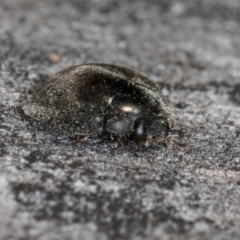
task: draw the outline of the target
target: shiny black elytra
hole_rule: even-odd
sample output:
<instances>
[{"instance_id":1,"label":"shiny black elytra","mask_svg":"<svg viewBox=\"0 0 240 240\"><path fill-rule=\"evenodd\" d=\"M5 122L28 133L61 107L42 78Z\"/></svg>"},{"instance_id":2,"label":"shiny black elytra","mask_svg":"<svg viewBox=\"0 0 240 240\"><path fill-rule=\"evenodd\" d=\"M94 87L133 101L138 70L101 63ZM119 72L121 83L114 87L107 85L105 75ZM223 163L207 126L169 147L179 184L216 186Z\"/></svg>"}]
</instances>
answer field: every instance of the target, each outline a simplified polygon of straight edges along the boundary
<instances>
[{"instance_id":1,"label":"shiny black elytra","mask_svg":"<svg viewBox=\"0 0 240 240\"><path fill-rule=\"evenodd\" d=\"M133 71L123 67L108 64L98 63L70 67L52 76L49 80L33 97L28 103L23 106L25 114L45 124L49 124L59 128L65 129L77 136L84 137L97 137L107 133L113 138L133 138L138 143L153 142L165 137L168 133L169 129L175 125L175 121L159 87L147 78Z\"/></svg>"}]
</instances>

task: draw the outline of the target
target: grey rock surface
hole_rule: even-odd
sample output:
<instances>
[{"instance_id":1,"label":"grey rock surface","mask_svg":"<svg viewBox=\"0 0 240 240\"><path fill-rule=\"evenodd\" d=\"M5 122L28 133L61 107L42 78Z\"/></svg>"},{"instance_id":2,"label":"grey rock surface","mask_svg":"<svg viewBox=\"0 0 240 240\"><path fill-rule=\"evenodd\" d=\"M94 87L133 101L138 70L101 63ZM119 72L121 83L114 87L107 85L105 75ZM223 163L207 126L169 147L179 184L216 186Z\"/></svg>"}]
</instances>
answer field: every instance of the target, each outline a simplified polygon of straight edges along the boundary
<instances>
[{"instance_id":1,"label":"grey rock surface","mask_svg":"<svg viewBox=\"0 0 240 240\"><path fill-rule=\"evenodd\" d=\"M162 1L150 0L129 1L71 0L67 1L47 0L1 0L0 5L0 239L132 239L136 240L205 239L240 239L240 56L240 2L235 0ZM168 97L177 119L177 126L170 132L169 139L187 143L186 147L182 148L172 143L140 149L130 142L113 151L115 143L100 139L90 139L77 143L69 134L44 126L25 116L21 108L23 102L51 75L70 66L90 62L105 62L124 66L137 71L163 86L163 93Z\"/></svg>"}]
</instances>

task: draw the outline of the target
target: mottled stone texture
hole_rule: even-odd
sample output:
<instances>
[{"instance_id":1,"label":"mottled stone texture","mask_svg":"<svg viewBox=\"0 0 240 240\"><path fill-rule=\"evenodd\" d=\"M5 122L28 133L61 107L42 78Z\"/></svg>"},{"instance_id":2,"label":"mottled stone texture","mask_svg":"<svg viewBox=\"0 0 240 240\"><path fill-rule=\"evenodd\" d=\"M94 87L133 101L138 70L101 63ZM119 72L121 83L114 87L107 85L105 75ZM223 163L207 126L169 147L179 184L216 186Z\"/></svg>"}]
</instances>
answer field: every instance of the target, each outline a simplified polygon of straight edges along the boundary
<instances>
[{"instance_id":1,"label":"mottled stone texture","mask_svg":"<svg viewBox=\"0 0 240 240\"><path fill-rule=\"evenodd\" d=\"M104 239L163 240L179 239L206 240L240 239L240 57L240 2L235 0L222 1L218 0L179 1L135 0L131 1L71 0L67 1L47 0L1 0L0 5L0 239L81 239L85 240ZM170 133L169 138L186 143L188 147L183 148L169 143L167 147L161 145L138 150L134 143L125 144L117 150L113 150L114 143L99 139L89 139L83 142L76 142L68 133L55 130L33 121L25 116L21 109L21 104L51 75L70 66L90 62L105 62L124 66L141 73L163 86L163 93L168 97L177 119L177 125Z\"/></svg>"}]
</instances>

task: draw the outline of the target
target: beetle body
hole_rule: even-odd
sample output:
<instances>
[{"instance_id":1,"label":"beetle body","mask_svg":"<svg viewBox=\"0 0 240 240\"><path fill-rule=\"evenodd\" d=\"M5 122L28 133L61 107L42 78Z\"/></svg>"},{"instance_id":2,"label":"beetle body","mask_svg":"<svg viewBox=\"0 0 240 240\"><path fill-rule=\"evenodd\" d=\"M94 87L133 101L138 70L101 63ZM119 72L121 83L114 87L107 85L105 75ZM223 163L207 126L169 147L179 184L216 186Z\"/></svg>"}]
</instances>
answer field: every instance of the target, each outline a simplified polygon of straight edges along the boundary
<instances>
[{"instance_id":1,"label":"beetle body","mask_svg":"<svg viewBox=\"0 0 240 240\"><path fill-rule=\"evenodd\" d=\"M33 97L28 103L23 106L25 114L45 124L49 124L69 131L79 136L94 137L100 136L104 133L109 133L114 137L127 137L133 136L136 142L145 142L149 139L157 139L166 136L169 129L173 127L175 123L174 118L159 87L147 78L133 71L123 67L107 64L100 64L88 64L71 67L53 75L49 80Z\"/></svg>"}]
</instances>

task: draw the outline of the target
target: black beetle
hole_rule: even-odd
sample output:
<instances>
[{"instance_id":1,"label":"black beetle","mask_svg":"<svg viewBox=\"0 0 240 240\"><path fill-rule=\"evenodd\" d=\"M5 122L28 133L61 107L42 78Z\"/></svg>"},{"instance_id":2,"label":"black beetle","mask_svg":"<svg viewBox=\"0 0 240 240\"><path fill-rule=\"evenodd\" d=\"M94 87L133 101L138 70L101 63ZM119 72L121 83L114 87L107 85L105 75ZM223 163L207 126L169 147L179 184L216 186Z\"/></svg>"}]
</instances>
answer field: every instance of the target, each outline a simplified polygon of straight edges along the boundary
<instances>
[{"instance_id":1,"label":"black beetle","mask_svg":"<svg viewBox=\"0 0 240 240\"><path fill-rule=\"evenodd\" d=\"M23 106L25 114L45 124L49 124L69 131L80 138L101 136L105 133L109 133L111 137L119 140L123 138L133 138L138 145L146 145L147 142L157 142L161 139L166 137L170 128L175 125L175 120L158 85L157 85L144 76L126 68L109 64L97 63L88 64L70 67L52 76L49 80L33 97L28 103Z\"/></svg>"}]
</instances>

